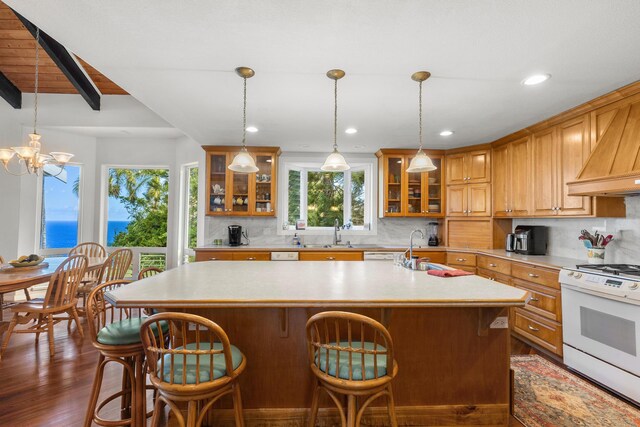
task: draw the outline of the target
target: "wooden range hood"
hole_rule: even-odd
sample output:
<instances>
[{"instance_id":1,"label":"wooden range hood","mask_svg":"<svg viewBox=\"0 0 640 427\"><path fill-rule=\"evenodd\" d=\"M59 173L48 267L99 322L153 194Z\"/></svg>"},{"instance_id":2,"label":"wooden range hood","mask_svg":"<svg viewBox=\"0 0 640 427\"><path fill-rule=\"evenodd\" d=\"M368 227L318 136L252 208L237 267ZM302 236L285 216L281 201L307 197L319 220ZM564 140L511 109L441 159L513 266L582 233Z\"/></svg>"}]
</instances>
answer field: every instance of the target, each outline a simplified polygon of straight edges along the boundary
<instances>
[{"instance_id":1,"label":"wooden range hood","mask_svg":"<svg viewBox=\"0 0 640 427\"><path fill-rule=\"evenodd\" d=\"M603 196L621 196L635 194L640 194L640 96L636 95L603 113L603 130L598 139L597 143L575 181L568 183L568 195Z\"/></svg>"}]
</instances>

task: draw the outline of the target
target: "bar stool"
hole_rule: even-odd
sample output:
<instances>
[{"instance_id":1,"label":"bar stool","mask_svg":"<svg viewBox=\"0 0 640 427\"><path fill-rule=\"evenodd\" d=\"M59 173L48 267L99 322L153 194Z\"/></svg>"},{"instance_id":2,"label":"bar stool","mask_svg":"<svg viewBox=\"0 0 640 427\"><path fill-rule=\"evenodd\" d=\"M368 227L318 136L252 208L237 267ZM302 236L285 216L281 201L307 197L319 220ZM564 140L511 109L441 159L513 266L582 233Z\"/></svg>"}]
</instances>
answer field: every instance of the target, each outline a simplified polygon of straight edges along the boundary
<instances>
[{"instance_id":1,"label":"bar stool","mask_svg":"<svg viewBox=\"0 0 640 427\"><path fill-rule=\"evenodd\" d=\"M138 275L138 280L139 280L153 276L163 272L163 270L157 267L147 267L140 271Z\"/></svg>"},{"instance_id":2,"label":"bar stool","mask_svg":"<svg viewBox=\"0 0 640 427\"><path fill-rule=\"evenodd\" d=\"M104 426L140 426L146 424L146 395L145 376L143 370L144 352L140 338L140 326L145 318L141 309L115 309L105 298L105 293L129 283L126 279L107 282L96 287L89 295L86 308L88 325L93 346L99 350L100 354L84 424L85 427L90 427L92 422ZM105 367L110 363L117 363L123 367L122 388L119 392L110 395L98 403ZM119 397L121 398L121 420L107 420L100 417L100 410L106 405ZM166 323L163 327L167 329Z\"/></svg>"},{"instance_id":3,"label":"bar stool","mask_svg":"<svg viewBox=\"0 0 640 427\"><path fill-rule=\"evenodd\" d=\"M143 322L140 332L146 357L150 381L158 391L151 426L157 426L165 404L169 406L181 427L201 426L209 409L223 396L232 394L236 426L244 427L240 387L237 380L246 367L246 359L239 349L232 345L223 329L211 320L193 314L166 312L153 315ZM186 421L176 402L187 402L187 414ZM169 323L169 331L166 335L161 327L164 321Z\"/></svg>"},{"instance_id":4,"label":"bar stool","mask_svg":"<svg viewBox=\"0 0 640 427\"><path fill-rule=\"evenodd\" d=\"M359 426L364 411L376 398L387 396L387 407L391 425L397 427L393 394L391 382L397 374L398 367L394 357L392 338L386 328L377 321L362 315L344 312L322 312L311 317L307 322L306 332L310 367L316 379L308 424L309 427L315 426L319 403L320 392L324 390L338 408L343 426L353 427ZM347 411L346 416L339 395L347 396ZM367 398L361 406L357 408L357 397Z\"/></svg>"}]
</instances>

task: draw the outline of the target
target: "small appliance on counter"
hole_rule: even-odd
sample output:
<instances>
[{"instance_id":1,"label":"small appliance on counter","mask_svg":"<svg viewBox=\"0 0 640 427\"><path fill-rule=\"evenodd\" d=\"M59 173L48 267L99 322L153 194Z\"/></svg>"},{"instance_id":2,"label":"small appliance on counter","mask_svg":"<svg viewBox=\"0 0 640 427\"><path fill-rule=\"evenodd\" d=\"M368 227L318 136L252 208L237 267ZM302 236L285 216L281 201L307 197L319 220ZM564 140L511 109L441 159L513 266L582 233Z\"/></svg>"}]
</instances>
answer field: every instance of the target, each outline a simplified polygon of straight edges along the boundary
<instances>
[{"instance_id":1,"label":"small appliance on counter","mask_svg":"<svg viewBox=\"0 0 640 427\"><path fill-rule=\"evenodd\" d=\"M517 225L514 232L515 238L515 253L526 255L546 255L548 243L548 227L544 226L527 226Z\"/></svg>"},{"instance_id":2,"label":"small appliance on counter","mask_svg":"<svg viewBox=\"0 0 640 427\"><path fill-rule=\"evenodd\" d=\"M228 226L228 234L229 246L241 246L242 244L242 226L238 225L232 225Z\"/></svg>"},{"instance_id":3,"label":"small appliance on counter","mask_svg":"<svg viewBox=\"0 0 640 427\"><path fill-rule=\"evenodd\" d=\"M514 233L509 233L506 235L505 250L508 252L515 252L516 248L516 238Z\"/></svg>"},{"instance_id":4,"label":"small appliance on counter","mask_svg":"<svg viewBox=\"0 0 640 427\"><path fill-rule=\"evenodd\" d=\"M432 246L434 247L439 245L438 230L439 226L438 222L429 222L427 226L428 244L428 246Z\"/></svg>"}]
</instances>

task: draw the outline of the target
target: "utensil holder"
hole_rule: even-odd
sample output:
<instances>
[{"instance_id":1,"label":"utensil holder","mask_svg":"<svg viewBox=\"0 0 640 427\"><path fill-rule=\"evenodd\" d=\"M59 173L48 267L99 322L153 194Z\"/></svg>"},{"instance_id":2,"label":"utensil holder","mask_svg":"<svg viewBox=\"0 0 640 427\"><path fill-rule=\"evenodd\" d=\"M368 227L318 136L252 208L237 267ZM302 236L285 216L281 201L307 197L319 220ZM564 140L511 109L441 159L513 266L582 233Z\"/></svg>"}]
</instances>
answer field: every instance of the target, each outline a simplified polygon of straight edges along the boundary
<instances>
[{"instance_id":1,"label":"utensil holder","mask_svg":"<svg viewBox=\"0 0 640 427\"><path fill-rule=\"evenodd\" d=\"M588 263L591 264L604 264L605 260L605 248L599 248L593 247L595 248L588 248L587 251Z\"/></svg>"}]
</instances>

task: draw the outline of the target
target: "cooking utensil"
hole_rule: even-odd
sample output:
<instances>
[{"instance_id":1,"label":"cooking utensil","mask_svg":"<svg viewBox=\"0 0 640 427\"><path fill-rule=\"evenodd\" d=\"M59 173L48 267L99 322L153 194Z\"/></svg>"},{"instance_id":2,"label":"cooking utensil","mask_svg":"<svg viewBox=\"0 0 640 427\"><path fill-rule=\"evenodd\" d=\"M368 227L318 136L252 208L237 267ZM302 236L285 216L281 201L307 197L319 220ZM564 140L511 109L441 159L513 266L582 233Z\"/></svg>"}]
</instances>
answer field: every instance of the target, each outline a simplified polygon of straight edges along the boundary
<instances>
[{"instance_id":1,"label":"cooking utensil","mask_svg":"<svg viewBox=\"0 0 640 427\"><path fill-rule=\"evenodd\" d=\"M591 249L593 246L590 240L588 239L584 239L583 242L585 247L589 249Z\"/></svg>"}]
</instances>

